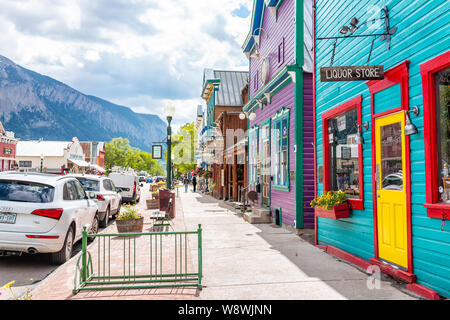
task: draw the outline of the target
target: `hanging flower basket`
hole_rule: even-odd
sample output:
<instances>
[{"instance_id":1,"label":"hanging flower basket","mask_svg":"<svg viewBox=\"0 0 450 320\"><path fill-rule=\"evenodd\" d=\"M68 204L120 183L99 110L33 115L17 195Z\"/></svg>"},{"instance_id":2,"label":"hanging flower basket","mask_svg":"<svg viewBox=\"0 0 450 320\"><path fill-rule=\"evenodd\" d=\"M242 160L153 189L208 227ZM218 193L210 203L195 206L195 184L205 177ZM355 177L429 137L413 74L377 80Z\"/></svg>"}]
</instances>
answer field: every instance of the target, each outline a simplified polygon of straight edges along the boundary
<instances>
[{"instance_id":1,"label":"hanging flower basket","mask_svg":"<svg viewBox=\"0 0 450 320\"><path fill-rule=\"evenodd\" d=\"M347 218L350 216L350 212L349 207L347 202L345 202L345 203L333 206L331 209L325 209L321 207L316 207L314 208L316 217L319 217L337 220L338 219Z\"/></svg>"},{"instance_id":2,"label":"hanging flower basket","mask_svg":"<svg viewBox=\"0 0 450 320\"><path fill-rule=\"evenodd\" d=\"M325 193L321 197L311 200L311 206L315 211L315 216L325 218L337 220L338 219L346 218L350 216L350 210L346 194L342 191L333 192L335 191L330 191Z\"/></svg>"}]
</instances>

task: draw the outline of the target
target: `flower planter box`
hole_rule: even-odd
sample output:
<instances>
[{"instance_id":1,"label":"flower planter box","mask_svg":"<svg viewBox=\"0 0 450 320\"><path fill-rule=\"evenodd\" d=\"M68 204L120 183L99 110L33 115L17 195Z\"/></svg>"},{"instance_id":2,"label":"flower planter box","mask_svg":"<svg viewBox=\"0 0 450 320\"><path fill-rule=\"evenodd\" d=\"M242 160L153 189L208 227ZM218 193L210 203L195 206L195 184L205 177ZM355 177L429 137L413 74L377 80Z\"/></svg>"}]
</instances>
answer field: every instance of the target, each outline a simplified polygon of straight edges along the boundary
<instances>
[{"instance_id":1,"label":"flower planter box","mask_svg":"<svg viewBox=\"0 0 450 320\"><path fill-rule=\"evenodd\" d=\"M146 201L147 209L158 209L159 207L159 199L147 199Z\"/></svg>"},{"instance_id":2,"label":"flower planter box","mask_svg":"<svg viewBox=\"0 0 450 320\"><path fill-rule=\"evenodd\" d=\"M315 214L318 218L319 217L337 220L336 219L346 218L350 216L350 211L348 203L347 202L340 205L337 205L333 207L333 208L329 210L318 207L315 208Z\"/></svg>"},{"instance_id":3,"label":"flower planter box","mask_svg":"<svg viewBox=\"0 0 450 320\"><path fill-rule=\"evenodd\" d=\"M116 220L116 224L118 232L121 233L138 233L142 232L143 228L144 217L143 219L143 217L139 219L125 220Z\"/></svg>"}]
</instances>

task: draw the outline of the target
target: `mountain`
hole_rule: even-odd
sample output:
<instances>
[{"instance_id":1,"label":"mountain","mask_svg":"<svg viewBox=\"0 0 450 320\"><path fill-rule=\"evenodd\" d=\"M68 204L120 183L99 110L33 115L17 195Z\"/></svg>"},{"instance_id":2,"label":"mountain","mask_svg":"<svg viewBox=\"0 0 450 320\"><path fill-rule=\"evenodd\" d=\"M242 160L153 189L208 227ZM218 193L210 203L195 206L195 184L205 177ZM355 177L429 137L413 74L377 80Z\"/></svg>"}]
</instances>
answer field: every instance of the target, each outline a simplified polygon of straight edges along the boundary
<instances>
[{"instance_id":1,"label":"mountain","mask_svg":"<svg viewBox=\"0 0 450 320\"><path fill-rule=\"evenodd\" d=\"M7 131L14 131L16 136L22 140L40 139L69 141L75 136L81 141L109 141L113 138L118 137L128 138L131 145L151 153L152 142L161 142L166 136L166 124L157 115L135 113L129 108L112 103L94 96L85 95L63 83L20 66L0 54L0 119Z\"/></svg>"}]
</instances>

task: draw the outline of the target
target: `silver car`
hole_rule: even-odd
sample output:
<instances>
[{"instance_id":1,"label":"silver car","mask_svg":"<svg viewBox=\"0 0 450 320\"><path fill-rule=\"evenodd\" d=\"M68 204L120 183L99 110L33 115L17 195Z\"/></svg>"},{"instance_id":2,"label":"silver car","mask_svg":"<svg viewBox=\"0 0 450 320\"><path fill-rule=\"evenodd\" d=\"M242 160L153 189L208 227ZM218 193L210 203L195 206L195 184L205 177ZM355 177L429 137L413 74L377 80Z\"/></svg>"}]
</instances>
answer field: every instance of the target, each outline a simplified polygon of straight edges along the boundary
<instances>
[{"instance_id":1,"label":"silver car","mask_svg":"<svg viewBox=\"0 0 450 320\"><path fill-rule=\"evenodd\" d=\"M122 198L120 192L119 194L120 189L116 187L113 181L107 177L91 175L71 174L71 176L77 179L82 185L88 196L96 202L98 207L100 223L100 227L107 227L110 217L114 218L120 213Z\"/></svg>"},{"instance_id":2,"label":"silver car","mask_svg":"<svg viewBox=\"0 0 450 320\"><path fill-rule=\"evenodd\" d=\"M88 225L88 232L95 234L98 230L98 208L96 203L90 200L78 180L72 177L46 174L30 173L1 173L0 178L0 254L49 253L51 262L55 264L61 264L70 259L74 242L81 240L83 227Z\"/></svg>"}]
</instances>

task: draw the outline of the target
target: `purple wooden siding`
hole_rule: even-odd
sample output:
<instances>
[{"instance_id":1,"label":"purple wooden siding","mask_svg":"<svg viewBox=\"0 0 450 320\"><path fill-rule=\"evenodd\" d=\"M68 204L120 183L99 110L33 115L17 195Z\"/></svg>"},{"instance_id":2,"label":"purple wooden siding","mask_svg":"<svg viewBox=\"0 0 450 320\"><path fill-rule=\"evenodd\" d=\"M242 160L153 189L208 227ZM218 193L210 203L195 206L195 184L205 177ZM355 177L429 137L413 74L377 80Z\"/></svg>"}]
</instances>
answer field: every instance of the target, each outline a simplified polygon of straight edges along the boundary
<instances>
[{"instance_id":1,"label":"purple wooden siding","mask_svg":"<svg viewBox=\"0 0 450 320\"><path fill-rule=\"evenodd\" d=\"M264 57L268 56L270 66L269 79L276 75L285 65L293 63L295 56L295 24L294 20L295 14L295 0L284 0L278 11L278 20L276 21L274 16L270 13L268 9L265 9L264 18L262 25L261 45L260 50L261 55L259 59L250 59L250 76L249 78L251 83L249 86L250 99L252 99L257 92L260 91L263 86L260 78L261 70L261 64ZM280 64L278 62L278 46L283 40L284 37L284 63ZM258 86L256 90L254 88L254 83L255 75L257 75Z\"/></svg>"},{"instance_id":2,"label":"purple wooden siding","mask_svg":"<svg viewBox=\"0 0 450 320\"><path fill-rule=\"evenodd\" d=\"M262 110L258 108L254 110L256 117L254 121L250 121L250 128L256 125L260 126L263 122L272 117L283 107L290 109L289 138L289 171L295 171L295 153L293 152L293 148L295 140L295 116L294 112L295 94L294 85L292 82L287 85L275 95L271 98L271 104L264 106ZM271 190L271 209L273 214L274 207L280 207L282 212L282 222L286 224L292 225L295 218L295 181L293 178L290 182L290 192L273 189L273 184ZM273 134L271 130L271 139ZM259 151L261 152L261 146Z\"/></svg>"},{"instance_id":3,"label":"purple wooden siding","mask_svg":"<svg viewBox=\"0 0 450 320\"><path fill-rule=\"evenodd\" d=\"M303 111L303 140L304 144L303 153L303 173L304 195L304 228L314 228L314 210L310 207L310 203L314 196L314 148L312 143L314 142L313 111L313 81L311 73L303 73L303 91L304 95L303 98L304 102Z\"/></svg>"}]
</instances>

